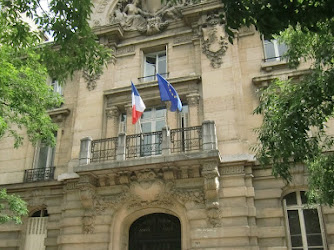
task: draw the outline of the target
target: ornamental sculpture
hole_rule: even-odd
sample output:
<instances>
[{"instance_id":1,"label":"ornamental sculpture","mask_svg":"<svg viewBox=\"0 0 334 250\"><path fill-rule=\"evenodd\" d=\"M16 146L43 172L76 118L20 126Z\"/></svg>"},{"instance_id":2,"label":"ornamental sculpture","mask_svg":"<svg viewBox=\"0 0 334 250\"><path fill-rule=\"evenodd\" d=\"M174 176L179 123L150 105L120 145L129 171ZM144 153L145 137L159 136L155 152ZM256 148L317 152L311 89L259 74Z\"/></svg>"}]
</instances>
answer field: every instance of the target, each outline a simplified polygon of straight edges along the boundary
<instances>
[{"instance_id":1,"label":"ornamental sculpture","mask_svg":"<svg viewBox=\"0 0 334 250\"><path fill-rule=\"evenodd\" d=\"M224 29L223 22L220 17L220 13L211 13L207 15L206 22L202 26L203 39L202 46L202 50L203 52L211 62L211 66L214 68L219 68L222 63L222 57L224 56L227 49L228 45Z\"/></svg>"},{"instance_id":2,"label":"ornamental sculpture","mask_svg":"<svg viewBox=\"0 0 334 250\"><path fill-rule=\"evenodd\" d=\"M138 31L143 34L150 35L156 34L161 32L166 29L171 21L182 17L182 13L181 11L182 7L195 3L200 2L200 0L180 0L175 3L169 2L164 5L159 1L145 0L142 1L138 0L120 0L116 5L115 9L110 16L110 23L113 24L119 23L125 31Z\"/></svg>"}]
</instances>

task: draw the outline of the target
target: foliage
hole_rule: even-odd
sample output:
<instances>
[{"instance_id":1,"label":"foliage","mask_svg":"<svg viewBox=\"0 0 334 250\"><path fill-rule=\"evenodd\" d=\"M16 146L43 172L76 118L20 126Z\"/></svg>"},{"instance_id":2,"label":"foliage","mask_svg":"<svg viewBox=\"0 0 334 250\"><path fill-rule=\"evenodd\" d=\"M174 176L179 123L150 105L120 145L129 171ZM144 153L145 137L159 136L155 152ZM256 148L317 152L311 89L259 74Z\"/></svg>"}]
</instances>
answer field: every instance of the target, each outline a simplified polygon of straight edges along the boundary
<instances>
[{"instance_id":1,"label":"foliage","mask_svg":"<svg viewBox=\"0 0 334 250\"><path fill-rule=\"evenodd\" d=\"M48 142L48 144L54 144L54 139L53 134L56 129L56 125L52 123L51 119L46 110L60 105L61 99L59 95L54 94L50 87L46 83L46 69L39 62L39 57L35 52L28 48L24 50L18 51L4 44L0 49L0 138L4 136L12 136L16 139L14 146L17 147L21 144L23 138L20 132L21 128L25 128L29 139L34 143L41 140Z\"/></svg>"},{"instance_id":2,"label":"foliage","mask_svg":"<svg viewBox=\"0 0 334 250\"><path fill-rule=\"evenodd\" d=\"M75 71L84 69L91 73L100 73L103 67L107 62L109 55L109 51L97 42L97 38L94 34L88 22L92 11L92 4L91 0L66 0L68 1L54 0L48 1L49 5L46 9L42 9L41 0L0 0L0 5L4 9L0 13L0 26L4 27L0 35L0 44L7 44L17 49L34 46L38 41L38 34L31 32L29 25L20 18L20 13L24 13L35 22L38 31L44 34L49 34L53 39L53 43L44 44L38 48L36 52L41 56L41 62L47 67L48 73L52 78L56 78L60 81L65 81L67 77L72 75Z\"/></svg>"},{"instance_id":3,"label":"foliage","mask_svg":"<svg viewBox=\"0 0 334 250\"><path fill-rule=\"evenodd\" d=\"M0 224L2 224L11 221L15 222L16 224L20 224L22 223L21 218L22 216L27 215L28 212L26 202L23 201L19 196L15 195L11 195L7 194L6 189L0 189Z\"/></svg>"},{"instance_id":4,"label":"foliage","mask_svg":"<svg viewBox=\"0 0 334 250\"><path fill-rule=\"evenodd\" d=\"M334 117L334 45L334 39L333 34L334 18L325 22L319 22L313 30L298 27L290 28L282 33L281 39L288 45L289 50L287 55L292 66L297 66L302 58L312 62L310 73L298 81L275 81L262 93L259 106L254 112L264 116L263 123L257 134L261 144L257 149L257 157L261 164L265 165L271 163L273 167L273 173L289 180L291 179L291 168L297 163L305 163L309 171L309 179L310 187L309 196L315 201L331 205L334 205L334 156L331 152L334 142L333 136L327 133L328 120Z\"/></svg>"},{"instance_id":5,"label":"foliage","mask_svg":"<svg viewBox=\"0 0 334 250\"><path fill-rule=\"evenodd\" d=\"M59 106L61 99L59 95L54 94L46 84L46 80L48 75L62 83L77 70L86 70L90 75L100 74L109 57L109 51L97 42L97 38L90 27L88 22L91 12L92 4L90 0L71 0L67 1L51 0L46 11L41 6L42 0L0 0L0 125L0 139L5 136L13 136L15 140L14 146L17 147L22 144L22 139L23 129L27 132L29 140L33 143L41 140L51 145L55 143L54 134L56 128L47 113L48 109ZM36 26L34 30L22 18L22 13L35 22ZM53 41L48 43L41 43L46 32L52 37Z\"/></svg>"}]
</instances>

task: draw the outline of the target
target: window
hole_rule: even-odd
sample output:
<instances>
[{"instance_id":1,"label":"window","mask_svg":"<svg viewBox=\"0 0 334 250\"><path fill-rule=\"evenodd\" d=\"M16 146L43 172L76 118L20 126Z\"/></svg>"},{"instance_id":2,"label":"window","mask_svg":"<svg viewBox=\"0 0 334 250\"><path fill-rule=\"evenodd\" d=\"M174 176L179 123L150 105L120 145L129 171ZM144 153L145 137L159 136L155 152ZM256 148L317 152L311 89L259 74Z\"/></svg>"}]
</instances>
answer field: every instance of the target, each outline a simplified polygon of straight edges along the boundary
<instances>
[{"instance_id":1,"label":"window","mask_svg":"<svg viewBox=\"0 0 334 250\"><path fill-rule=\"evenodd\" d=\"M49 168L53 166L54 158L55 148L47 145L45 143L41 142L39 147L37 148L36 161L35 168Z\"/></svg>"},{"instance_id":2,"label":"window","mask_svg":"<svg viewBox=\"0 0 334 250\"><path fill-rule=\"evenodd\" d=\"M162 134L162 128L166 126L166 108L162 107L157 108L150 108L145 110L141 118L141 132L144 134L141 139L141 156L149 156L153 154L161 154L161 150L162 150L161 146Z\"/></svg>"},{"instance_id":3,"label":"window","mask_svg":"<svg viewBox=\"0 0 334 250\"><path fill-rule=\"evenodd\" d=\"M60 94L58 95L63 95L63 92L62 87L56 79L52 79L51 84L51 86L54 92Z\"/></svg>"},{"instance_id":4,"label":"window","mask_svg":"<svg viewBox=\"0 0 334 250\"><path fill-rule=\"evenodd\" d=\"M156 80L156 74L158 73L162 75L162 76L166 76L167 72L167 65L166 48L162 51L152 53L148 53L144 55L144 69L143 80L144 82Z\"/></svg>"},{"instance_id":5,"label":"window","mask_svg":"<svg viewBox=\"0 0 334 250\"><path fill-rule=\"evenodd\" d=\"M287 49L287 47L285 44L281 43L280 43L276 40L264 40L264 46L265 62L281 61L282 60L282 56L286 53Z\"/></svg>"},{"instance_id":6,"label":"window","mask_svg":"<svg viewBox=\"0 0 334 250\"><path fill-rule=\"evenodd\" d=\"M189 109L187 104L183 104L182 111L180 113L180 123L179 127L181 128L185 128L189 126L188 123Z\"/></svg>"},{"instance_id":7,"label":"window","mask_svg":"<svg viewBox=\"0 0 334 250\"><path fill-rule=\"evenodd\" d=\"M311 249L321 250L326 249L322 221L321 212L319 206L313 206L307 205L307 199L304 191L298 191L289 194L285 196L283 200L283 204L285 212L287 229L288 235L289 236L288 241L289 248L293 250L296 249L300 249L304 250Z\"/></svg>"},{"instance_id":8,"label":"window","mask_svg":"<svg viewBox=\"0 0 334 250\"><path fill-rule=\"evenodd\" d=\"M25 176L26 181L31 182L31 181L52 180L54 177L54 169L55 169L54 165L55 147L52 147L47 145L43 142L41 142L37 148L35 155L35 160L34 169L33 169L28 173L26 173L26 178Z\"/></svg>"}]
</instances>

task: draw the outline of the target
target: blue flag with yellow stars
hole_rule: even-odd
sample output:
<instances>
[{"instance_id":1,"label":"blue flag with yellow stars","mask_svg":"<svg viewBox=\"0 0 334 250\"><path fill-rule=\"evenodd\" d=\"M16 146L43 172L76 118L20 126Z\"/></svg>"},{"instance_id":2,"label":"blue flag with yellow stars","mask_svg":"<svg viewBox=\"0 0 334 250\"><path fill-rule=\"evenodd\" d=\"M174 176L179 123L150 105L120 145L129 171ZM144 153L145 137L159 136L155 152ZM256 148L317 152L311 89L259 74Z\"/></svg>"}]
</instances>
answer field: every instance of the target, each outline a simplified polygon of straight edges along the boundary
<instances>
[{"instance_id":1,"label":"blue flag with yellow stars","mask_svg":"<svg viewBox=\"0 0 334 250\"><path fill-rule=\"evenodd\" d=\"M171 102L171 106L170 111L173 112L178 111L176 110L182 111L182 103L180 99L178 94L171 84L159 74L157 74L158 84L160 92L160 96L162 101L169 101Z\"/></svg>"}]
</instances>

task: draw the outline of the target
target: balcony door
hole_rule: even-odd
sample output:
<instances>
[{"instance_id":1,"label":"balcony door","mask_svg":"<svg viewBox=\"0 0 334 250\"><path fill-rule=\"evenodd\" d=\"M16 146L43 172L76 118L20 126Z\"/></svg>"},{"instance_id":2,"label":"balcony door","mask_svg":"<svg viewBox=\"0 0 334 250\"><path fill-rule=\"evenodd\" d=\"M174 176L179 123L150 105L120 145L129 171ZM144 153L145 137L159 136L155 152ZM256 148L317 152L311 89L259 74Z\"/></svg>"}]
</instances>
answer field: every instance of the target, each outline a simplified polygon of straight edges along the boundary
<instances>
[{"instance_id":1,"label":"balcony door","mask_svg":"<svg viewBox=\"0 0 334 250\"><path fill-rule=\"evenodd\" d=\"M129 233L129 250L181 250L181 227L180 222L178 218L172 215L160 213L154 213L139 218L131 225Z\"/></svg>"},{"instance_id":2,"label":"balcony door","mask_svg":"<svg viewBox=\"0 0 334 250\"><path fill-rule=\"evenodd\" d=\"M162 131L162 128L166 126L166 110L163 106L158 108L152 108L146 109L141 118L141 131L143 134L141 138L141 151L140 155L143 156L157 155L161 154Z\"/></svg>"}]
</instances>

